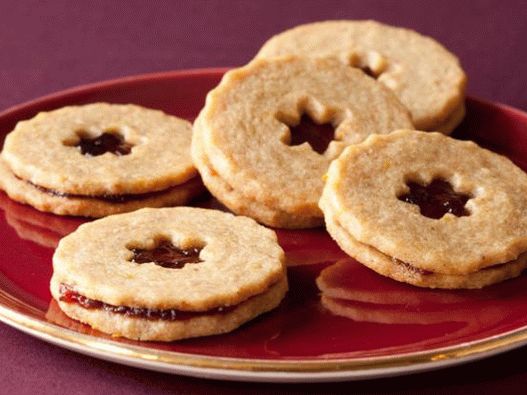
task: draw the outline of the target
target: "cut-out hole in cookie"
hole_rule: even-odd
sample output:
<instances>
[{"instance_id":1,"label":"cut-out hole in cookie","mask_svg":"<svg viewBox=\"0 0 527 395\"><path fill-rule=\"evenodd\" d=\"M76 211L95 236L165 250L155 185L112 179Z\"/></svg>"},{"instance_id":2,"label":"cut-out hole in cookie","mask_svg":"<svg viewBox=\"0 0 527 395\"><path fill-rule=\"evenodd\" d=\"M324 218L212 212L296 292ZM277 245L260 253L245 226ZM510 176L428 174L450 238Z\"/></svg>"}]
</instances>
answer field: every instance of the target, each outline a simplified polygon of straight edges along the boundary
<instances>
[{"instance_id":1,"label":"cut-out hole in cookie","mask_svg":"<svg viewBox=\"0 0 527 395\"><path fill-rule=\"evenodd\" d=\"M448 181L441 179L434 179L429 185L422 185L416 182L407 182L409 192L397 197L401 201L419 206L421 214L429 218L436 219L442 218L445 214L450 213L458 217L467 216L471 214L465 207L467 202L472 196L456 192Z\"/></svg>"},{"instance_id":2,"label":"cut-out hole in cookie","mask_svg":"<svg viewBox=\"0 0 527 395\"><path fill-rule=\"evenodd\" d=\"M140 264L147 263L154 263L162 267L172 269L180 269L189 264L193 264L202 262L199 255L203 247L194 247L186 249L181 249L175 246L170 240L162 239L157 242L154 248L150 249L133 248L129 248L133 253L132 262Z\"/></svg>"},{"instance_id":3,"label":"cut-out hole in cookie","mask_svg":"<svg viewBox=\"0 0 527 395\"><path fill-rule=\"evenodd\" d=\"M381 75L386 69L388 64L386 58L380 54L376 52L369 52L365 53L355 53L351 56L349 60L349 64L353 67L361 70L365 74L374 79L378 79Z\"/></svg>"},{"instance_id":4,"label":"cut-out hole in cookie","mask_svg":"<svg viewBox=\"0 0 527 395\"><path fill-rule=\"evenodd\" d=\"M313 121L307 114L303 114L300 119L299 123L290 125L284 122L290 128L290 140L287 145L293 146L300 145L307 142L315 152L322 154L324 153L335 136L335 127L330 123L319 124Z\"/></svg>"},{"instance_id":5,"label":"cut-out hole in cookie","mask_svg":"<svg viewBox=\"0 0 527 395\"><path fill-rule=\"evenodd\" d=\"M86 156L97 156L102 155L108 152L117 156L130 155L133 145L125 141L124 137L117 131L113 130L107 130L95 137L91 137L87 132L81 130L77 132L79 140L72 144L65 143L65 145L77 147L81 153Z\"/></svg>"}]
</instances>

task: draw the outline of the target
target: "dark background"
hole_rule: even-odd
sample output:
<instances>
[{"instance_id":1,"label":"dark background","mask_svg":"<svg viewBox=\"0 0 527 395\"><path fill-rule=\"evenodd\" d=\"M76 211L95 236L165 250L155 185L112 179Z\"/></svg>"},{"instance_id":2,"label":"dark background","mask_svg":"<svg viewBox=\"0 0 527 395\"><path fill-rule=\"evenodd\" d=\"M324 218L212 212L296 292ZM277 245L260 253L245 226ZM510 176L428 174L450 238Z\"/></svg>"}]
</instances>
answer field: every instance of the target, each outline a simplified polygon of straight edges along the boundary
<instances>
[{"instance_id":1,"label":"dark background","mask_svg":"<svg viewBox=\"0 0 527 395\"><path fill-rule=\"evenodd\" d=\"M145 1L0 1L0 111L19 103L68 87L133 74L176 69L242 65L250 60L265 40L273 34L297 24L324 19L373 19L414 29L437 39L458 55L469 77L468 94L527 109L527 1L462 1L458 0L428 1L421 0L395 1L382 0L359 1ZM0 324L0 394L66 393L71 394L111 393L115 394L164 393L275 393L300 394L309 392L332 393L464 393L524 393L527 385L527 350L522 349L480 362L427 374L357 383L309 385L263 385L206 381L143 371L85 357L47 344Z\"/></svg>"}]
</instances>

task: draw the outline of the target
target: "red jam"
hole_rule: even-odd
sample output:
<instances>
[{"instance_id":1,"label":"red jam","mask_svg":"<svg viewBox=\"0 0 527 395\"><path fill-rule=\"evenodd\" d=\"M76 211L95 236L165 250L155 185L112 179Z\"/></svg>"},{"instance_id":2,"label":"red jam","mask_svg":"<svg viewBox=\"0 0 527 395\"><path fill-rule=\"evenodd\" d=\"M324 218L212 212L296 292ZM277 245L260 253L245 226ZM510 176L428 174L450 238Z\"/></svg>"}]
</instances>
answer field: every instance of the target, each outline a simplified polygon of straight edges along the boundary
<instances>
[{"instance_id":1,"label":"red jam","mask_svg":"<svg viewBox=\"0 0 527 395\"><path fill-rule=\"evenodd\" d=\"M87 309L100 309L111 313L123 315L129 317L146 319L151 320L163 320L167 321L186 320L201 316L224 314L234 310L237 306L220 307L205 311L199 312L184 311L173 309L152 309L135 307L121 306L116 306L88 298L78 293L69 286L65 284L60 284L59 289L60 296L59 298L61 302L76 304Z\"/></svg>"},{"instance_id":2,"label":"red jam","mask_svg":"<svg viewBox=\"0 0 527 395\"><path fill-rule=\"evenodd\" d=\"M297 125L290 126L291 140L289 145L294 146L302 144L306 142L311 146L313 150L322 155L326 150L330 142L334 139L335 129L331 123L322 124L318 124L312 121L309 116L304 114L301 118L299 124Z\"/></svg>"},{"instance_id":3,"label":"red jam","mask_svg":"<svg viewBox=\"0 0 527 395\"><path fill-rule=\"evenodd\" d=\"M413 182L407 184L410 190L407 194L398 197L399 200L419 206L422 215L430 218L437 219L442 218L445 214L450 213L459 217L471 215L465 208L466 202L472 197L469 195L461 194L454 191L450 183L444 180L436 179L426 186Z\"/></svg>"},{"instance_id":4,"label":"red jam","mask_svg":"<svg viewBox=\"0 0 527 395\"><path fill-rule=\"evenodd\" d=\"M66 193L43 187L26 180L25 181L27 183L33 187L49 195L64 198L94 199L106 201L110 203L123 203L155 197L169 192L173 189L181 187L185 188L186 186L193 187L193 185L201 185L200 177L193 178L186 183L170 187L162 190L136 194L131 194L113 195L109 194L97 195L83 195ZM16 177L23 182L21 178Z\"/></svg>"},{"instance_id":5,"label":"red jam","mask_svg":"<svg viewBox=\"0 0 527 395\"><path fill-rule=\"evenodd\" d=\"M171 187L163 190L138 194L134 194L112 195L107 194L95 196L72 194L62 192L40 186L30 182L26 181L27 183L36 188L42 192L46 193L53 196L65 198L79 198L86 199L91 198L95 199L102 200L112 203L124 203L129 201L140 200L157 196L166 193L171 189L180 186Z\"/></svg>"},{"instance_id":6,"label":"red jam","mask_svg":"<svg viewBox=\"0 0 527 395\"><path fill-rule=\"evenodd\" d=\"M99 136L92 138L86 136L82 136L82 132L79 142L75 146L79 148L80 152L84 155L89 156L98 156L103 154L109 152L117 156L129 155L133 146L125 141L123 136L117 133L111 133L105 132Z\"/></svg>"},{"instance_id":7,"label":"red jam","mask_svg":"<svg viewBox=\"0 0 527 395\"><path fill-rule=\"evenodd\" d=\"M396 258L392 257L392 261L396 264L403 266L406 270L419 275L427 275L434 274L432 273L434 272L423 269L418 268L412 265L402 261Z\"/></svg>"},{"instance_id":8,"label":"red jam","mask_svg":"<svg viewBox=\"0 0 527 395\"><path fill-rule=\"evenodd\" d=\"M199 258L199 254L202 248L179 249L167 240L163 240L153 249L148 250L144 249L133 249L131 250L134 254L132 262L140 264L153 262L154 263L165 268L175 269L179 269L190 263L198 263L203 261Z\"/></svg>"}]
</instances>

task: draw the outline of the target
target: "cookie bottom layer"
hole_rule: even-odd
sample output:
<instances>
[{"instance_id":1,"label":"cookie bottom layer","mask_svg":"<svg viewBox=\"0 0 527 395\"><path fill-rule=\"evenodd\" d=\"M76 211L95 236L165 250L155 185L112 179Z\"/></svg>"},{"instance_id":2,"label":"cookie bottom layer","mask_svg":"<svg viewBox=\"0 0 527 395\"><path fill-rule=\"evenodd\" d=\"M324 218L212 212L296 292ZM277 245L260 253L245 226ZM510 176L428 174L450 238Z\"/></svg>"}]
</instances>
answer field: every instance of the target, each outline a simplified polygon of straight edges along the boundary
<instances>
[{"instance_id":1,"label":"cookie bottom layer","mask_svg":"<svg viewBox=\"0 0 527 395\"><path fill-rule=\"evenodd\" d=\"M58 283L52 283L52 294L63 312L70 317L86 324L97 330L116 336L124 337L135 340L162 341L171 341L194 337L214 335L230 332L250 320L277 307L285 295L288 288L287 280L285 276L264 292L254 296L236 306L228 312L220 314L199 316L192 318L178 321L156 320L129 317L99 309L86 309L76 304L59 301Z\"/></svg>"},{"instance_id":2,"label":"cookie bottom layer","mask_svg":"<svg viewBox=\"0 0 527 395\"><path fill-rule=\"evenodd\" d=\"M523 253L516 260L502 264L485 268L478 271L461 275L430 272L419 269L393 258L370 246L362 243L353 238L338 222L326 208L324 210L327 230L340 247L348 254L367 267L382 275L398 281L421 287L451 289L476 289L519 276L527 266L527 253Z\"/></svg>"},{"instance_id":3,"label":"cookie bottom layer","mask_svg":"<svg viewBox=\"0 0 527 395\"><path fill-rule=\"evenodd\" d=\"M224 180L215 170L212 166L206 154L203 150L202 144L199 138L199 134L195 134L192 146L193 158L204 183L209 191L223 204L233 212L239 215L249 216L259 222L272 227L291 229L310 228L322 226L323 222L322 214L314 216L310 213L290 213L275 207L271 207L247 197L235 189Z\"/></svg>"},{"instance_id":4,"label":"cookie bottom layer","mask_svg":"<svg viewBox=\"0 0 527 395\"><path fill-rule=\"evenodd\" d=\"M47 193L25 181L18 178L11 171L4 160L0 158L0 188L4 190L10 198L19 202L30 205L40 211L49 212L60 215L71 215L97 218L119 213L129 212L145 207L150 207L154 208L187 204L189 200L203 192L203 184L198 176L182 184L170 188L164 192L140 199L121 202L112 202L92 197L64 197Z\"/></svg>"}]
</instances>

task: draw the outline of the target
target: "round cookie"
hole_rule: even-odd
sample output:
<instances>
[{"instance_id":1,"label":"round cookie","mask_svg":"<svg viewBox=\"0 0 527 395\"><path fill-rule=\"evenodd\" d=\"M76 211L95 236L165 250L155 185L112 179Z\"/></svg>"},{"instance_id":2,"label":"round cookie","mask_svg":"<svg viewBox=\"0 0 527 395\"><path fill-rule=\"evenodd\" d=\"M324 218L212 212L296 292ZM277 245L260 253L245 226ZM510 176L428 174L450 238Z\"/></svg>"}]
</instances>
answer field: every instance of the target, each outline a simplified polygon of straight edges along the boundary
<instances>
[{"instance_id":1,"label":"round cookie","mask_svg":"<svg viewBox=\"0 0 527 395\"><path fill-rule=\"evenodd\" d=\"M479 147L473 142L455 140L439 134L402 130L383 136L372 136L363 143L349 148L331 165L320 204L324 212L328 230L346 252L374 270L384 275L419 286L450 288L476 288L519 275L526 265L527 237L527 219L523 214L527 208L527 203L523 198L527 192L527 175L506 158ZM437 182L449 185L453 190L433 189ZM460 197L464 197L463 207L454 205Z\"/></svg>"},{"instance_id":2,"label":"round cookie","mask_svg":"<svg viewBox=\"0 0 527 395\"><path fill-rule=\"evenodd\" d=\"M466 82L466 75L460 66L457 58L436 41L411 30L390 26L373 21L342 21L319 22L298 26L274 36L263 45L255 58L268 58L290 54L306 56L329 56L336 57L345 64L361 69L394 92L403 104L410 110L415 127L420 130L437 131L448 134L462 121L465 111L464 102Z\"/></svg>"},{"instance_id":3,"label":"round cookie","mask_svg":"<svg viewBox=\"0 0 527 395\"><path fill-rule=\"evenodd\" d=\"M96 103L87 105L66 107L46 113L41 113L29 120L20 122L6 138L0 161L0 187L6 191L11 198L31 205L40 210L63 215L76 215L96 217L133 210L138 208L182 204L203 190L190 156L191 123L161 112L134 105Z\"/></svg>"},{"instance_id":4,"label":"round cookie","mask_svg":"<svg viewBox=\"0 0 527 395\"><path fill-rule=\"evenodd\" d=\"M317 204L323 187L323 177L330 163L347 145L359 142L372 133L388 133L395 129L411 125L409 114L391 92L356 70L345 66L333 59L315 59L291 57L255 61L244 67L228 72L217 87L208 94L206 104L194 124L192 147L193 160L209 190L232 211L250 216L267 225L286 228L299 228L316 226L322 224L322 214ZM312 147L308 139L300 142L291 131L306 115L317 124L330 124L335 128L333 137L325 149L319 152Z\"/></svg>"},{"instance_id":5,"label":"round cookie","mask_svg":"<svg viewBox=\"0 0 527 395\"><path fill-rule=\"evenodd\" d=\"M61 240L53 258L54 273L51 282L51 293L67 315L104 332L133 339L170 341L190 337L224 333L234 329L245 322L277 306L287 291L287 279L285 273L284 254L277 242L275 233L257 224L251 219L213 210L183 207L158 209L143 209L130 213L112 216L82 225L73 233Z\"/></svg>"}]
</instances>

